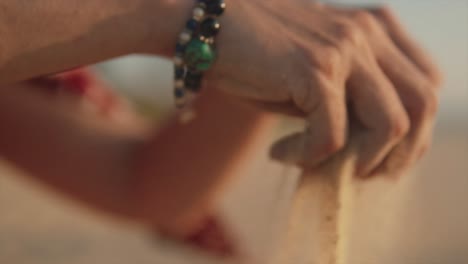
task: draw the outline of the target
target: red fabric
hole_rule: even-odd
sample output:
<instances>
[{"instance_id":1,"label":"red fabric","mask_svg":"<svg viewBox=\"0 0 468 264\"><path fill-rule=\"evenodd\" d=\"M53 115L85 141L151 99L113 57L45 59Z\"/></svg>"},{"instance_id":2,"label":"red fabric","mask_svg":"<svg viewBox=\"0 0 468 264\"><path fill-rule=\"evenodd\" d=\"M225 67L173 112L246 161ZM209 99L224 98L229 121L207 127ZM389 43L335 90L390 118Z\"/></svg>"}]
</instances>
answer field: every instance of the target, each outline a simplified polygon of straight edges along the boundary
<instances>
[{"instance_id":1,"label":"red fabric","mask_svg":"<svg viewBox=\"0 0 468 264\"><path fill-rule=\"evenodd\" d=\"M219 255L227 257L231 257L236 255L236 251L233 245L230 243L231 239L225 231L221 224L215 217L209 218L202 224L200 229L195 231L192 235L188 236L185 241L195 246L205 250L211 251Z\"/></svg>"},{"instance_id":2,"label":"red fabric","mask_svg":"<svg viewBox=\"0 0 468 264\"><path fill-rule=\"evenodd\" d=\"M118 99L112 91L108 84L107 84L99 78L89 68L81 68L50 76L36 78L30 81L41 87L52 95L59 96L64 94L90 102L96 106L102 114L109 114L112 109L118 104Z\"/></svg>"}]
</instances>

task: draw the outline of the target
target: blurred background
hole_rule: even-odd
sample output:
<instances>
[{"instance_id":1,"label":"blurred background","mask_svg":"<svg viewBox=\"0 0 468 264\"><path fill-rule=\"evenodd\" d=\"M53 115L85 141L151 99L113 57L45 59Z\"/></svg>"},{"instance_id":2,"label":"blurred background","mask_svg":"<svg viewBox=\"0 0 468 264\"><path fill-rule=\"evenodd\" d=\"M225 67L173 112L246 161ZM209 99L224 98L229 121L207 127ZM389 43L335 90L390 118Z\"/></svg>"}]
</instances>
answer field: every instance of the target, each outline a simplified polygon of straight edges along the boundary
<instances>
[{"instance_id":1,"label":"blurred background","mask_svg":"<svg viewBox=\"0 0 468 264\"><path fill-rule=\"evenodd\" d=\"M413 178L404 180L405 198L400 198L399 219L401 223L397 232L403 239L399 243L375 248L375 255L385 256L385 260L361 257L366 253L358 254L350 264L374 264L391 263L414 264L468 264L468 0L400 0L376 1L344 0L339 3L354 4L388 4L396 10L407 27L433 55L444 71L446 80L441 96L441 106L433 149L417 169ZM165 259L162 251L154 251L138 230L119 229L118 224L108 225L101 219L45 191L20 177L13 177L20 172L0 162L0 263L10 264L67 263L153 263L172 264L171 259ZM97 65L98 70L117 89L139 105L146 111L163 115L172 109L172 66L170 62L162 59L139 56L132 56ZM356 242L356 250L368 251L365 246L376 242L370 234L366 242ZM123 252L132 252L131 257Z\"/></svg>"}]
</instances>

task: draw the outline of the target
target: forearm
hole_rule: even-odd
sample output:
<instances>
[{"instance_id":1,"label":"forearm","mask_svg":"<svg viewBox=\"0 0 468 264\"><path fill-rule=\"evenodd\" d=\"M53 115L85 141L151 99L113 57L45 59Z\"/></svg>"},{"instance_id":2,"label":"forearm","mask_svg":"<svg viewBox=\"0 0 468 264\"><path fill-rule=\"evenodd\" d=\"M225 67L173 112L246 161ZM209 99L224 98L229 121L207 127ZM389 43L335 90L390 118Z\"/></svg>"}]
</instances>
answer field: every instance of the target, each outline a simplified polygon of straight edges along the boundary
<instances>
[{"instance_id":1,"label":"forearm","mask_svg":"<svg viewBox=\"0 0 468 264\"><path fill-rule=\"evenodd\" d=\"M137 218L152 224L172 230L182 227L190 227L187 223L193 220L191 213L199 209L212 197L233 173L233 169L247 157L248 152L255 148L255 143L270 126L270 119L252 109L222 96L215 90L205 95L197 105L198 118L188 126L173 122L151 135L127 130L135 126L116 127L103 119L92 122L97 117L82 112L72 111L61 104L30 91L36 87L24 83L0 89L0 155L24 169L36 178L71 196L99 209L116 214ZM176 218L185 224L176 225Z\"/></svg>"},{"instance_id":2,"label":"forearm","mask_svg":"<svg viewBox=\"0 0 468 264\"><path fill-rule=\"evenodd\" d=\"M5 84L101 61L111 58L132 53L141 53L170 54L172 43L175 43L178 32L183 28L183 24L190 11L191 1L151 0L134 0L130 1L108 0L99 1L89 0L34 0L30 1L0 0L0 84Z\"/></svg>"}]
</instances>

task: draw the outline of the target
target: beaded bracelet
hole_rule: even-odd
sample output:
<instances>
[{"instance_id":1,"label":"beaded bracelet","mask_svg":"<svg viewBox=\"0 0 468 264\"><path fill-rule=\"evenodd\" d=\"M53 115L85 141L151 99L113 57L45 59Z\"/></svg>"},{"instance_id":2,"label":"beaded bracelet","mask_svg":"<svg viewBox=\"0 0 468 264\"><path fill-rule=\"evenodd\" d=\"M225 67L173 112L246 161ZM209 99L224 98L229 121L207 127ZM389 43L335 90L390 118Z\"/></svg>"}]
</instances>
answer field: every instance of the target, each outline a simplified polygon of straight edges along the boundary
<instances>
[{"instance_id":1,"label":"beaded bracelet","mask_svg":"<svg viewBox=\"0 0 468 264\"><path fill-rule=\"evenodd\" d=\"M215 43L215 38L220 29L220 24L217 18L223 14L226 7L224 0L197 0L197 4L193 10L192 17L188 21L185 28L180 35L176 48L176 53L174 58L175 72L174 93L176 105L179 109L185 107L191 100L190 96L199 92L204 72L210 69L216 58Z\"/></svg>"}]
</instances>

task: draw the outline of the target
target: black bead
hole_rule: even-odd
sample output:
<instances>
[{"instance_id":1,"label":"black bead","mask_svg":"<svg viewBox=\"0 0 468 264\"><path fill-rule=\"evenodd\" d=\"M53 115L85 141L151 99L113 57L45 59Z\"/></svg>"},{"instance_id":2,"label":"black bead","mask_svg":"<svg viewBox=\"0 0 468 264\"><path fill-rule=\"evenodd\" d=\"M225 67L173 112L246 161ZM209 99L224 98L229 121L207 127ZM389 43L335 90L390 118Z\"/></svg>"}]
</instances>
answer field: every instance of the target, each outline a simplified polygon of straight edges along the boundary
<instances>
[{"instance_id":1,"label":"black bead","mask_svg":"<svg viewBox=\"0 0 468 264\"><path fill-rule=\"evenodd\" d=\"M185 95L185 91L182 89L175 89L174 92L174 96L179 99L179 98L183 98Z\"/></svg>"},{"instance_id":2,"label":"black bead","mask_svg":"<svg viewBox=\"0 0 468 264\"><path fill-rule=\"evenodd\" d=\"M194 92L198 92L200 90L201 86L202 79L203 75L201 73L187 72L186 76L185 77L185 85L187 89Z\"/></svg>"},{"instance_id":3,"label":"black bead","mask_svg":"<svg viewBox=\"0 0 468 264\"><path fill-rule=\"evenodd\" d=\"M176 52L177 54L181 54L185 52L186 45L180 44L182 43L177 43L176 48Z\"/></svg>"},{"instance_id":4,"label":"black bead","mask_svg":"<svg viewBox=\"0 0 468 264\"><path fill-rule=\"evenodd\" d=\"M181 67L176 67L174 70L175 75L175 79L183 79L185 74L185 69Z\"/></svg>"},{"instance_id":5,"label":"black bead","mask_svg":"<svg viewBox=\"0 0 468 264\"><path fill-rule=\"evenodd\" d=\"M225 10L226 6L224 0L206 0L204 2L206 6L206 10L208 14L213 15L219 16L223 14Z\"/></svg>"},{"instance_id":6,"label":"black bead","mask_svg":"<svg viewBox=\"0 0 468 264\"><path fill-rule=\"evenodd\" d=\"M211 3L215 1L213 0L199 0L199 2L205 4L206 5Z\"/></svg>"},{"instance_id":7,"label":"black bead","mask_svg":"<svg viewBox=\"0 0 468 264\"><path fill-rule=\"evenodd\" d=\"M197 30L199 24L197 20L193 19L190 19L186 24L187 29L189 29L193 31Z\"/></svg>"},{"instance_id":8,"label":"black bead","mask_svg":"<svg viewBox=\"0 0 468 264\"><path fill-rule=\"evenodd\" d=\"M212 18L207 18L201 23L200 30L200 34L205 37L208 38L216 36L219 32L221 27L219 22L216 19Z\"/></svg>"}]
</instances>

